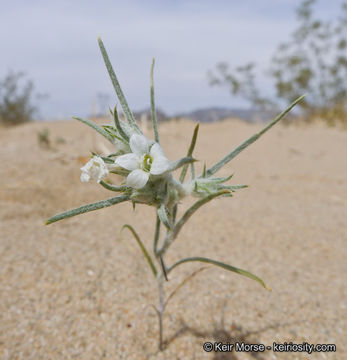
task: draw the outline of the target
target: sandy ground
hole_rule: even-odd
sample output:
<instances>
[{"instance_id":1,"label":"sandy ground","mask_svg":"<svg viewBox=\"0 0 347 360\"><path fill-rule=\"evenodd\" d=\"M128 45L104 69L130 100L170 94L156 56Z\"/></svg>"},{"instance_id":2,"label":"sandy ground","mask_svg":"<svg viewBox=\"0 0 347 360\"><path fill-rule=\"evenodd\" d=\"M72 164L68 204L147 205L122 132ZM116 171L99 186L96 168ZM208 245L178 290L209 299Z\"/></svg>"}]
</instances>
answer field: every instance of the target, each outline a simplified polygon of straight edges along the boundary
<instances>
[{"instance_id":1,"label":"sandy ground","mask_svg":"<svg viewBox=\"0 0 347 360\"><path fill-rule=\"evenodd\" d=\"M311 359L347 359L346 291L347 189L347 132L316 126L298 128L279 125L231 162L220 174L235 173L232 183L245 183L250 185L249 189L240 190L234 197L217 200L203 208L190 220L169 252L166 260L168 265L185 256L207 256L251 271L263 278L274 291L268 292L255 282L224 270L212 267L201 272L178 292L169 305L165 319L165 338L168 344L162 354L157 351L158 322L152 307L148 305L157 303L157 287L152 275L129 233L124 233L124 241L120 240L119 230L124 223L132 224L141 235L147 247L151 250L154 224L154 209L139 205L133 213L131 205L127 203L45 226L44 220L58 212L115 195L93 183L83 184L79 182L80 168L91 150L103 149L102 138L80 123L79 122L38 123L0 130L0 359ZM261 127L236 121L201 125L195 157L211 164ZM261 353L204 353L202 346L207 341L261 343L267 345L277 342L337 344L337 353L283 353L268 351ZM163 147L169 159L173 160L185 154L194 126L191 121L166 123L160 127ZM168 295L187 275L201 266L193 262L177 268L166 285ZM38 146L37 133L44 128L48 128L54 149L48 150ZM56 137L64 137L65 144L55 144ZM182 204L182 209L189 204L189 200Z\"/></svg>"}]
</instances>

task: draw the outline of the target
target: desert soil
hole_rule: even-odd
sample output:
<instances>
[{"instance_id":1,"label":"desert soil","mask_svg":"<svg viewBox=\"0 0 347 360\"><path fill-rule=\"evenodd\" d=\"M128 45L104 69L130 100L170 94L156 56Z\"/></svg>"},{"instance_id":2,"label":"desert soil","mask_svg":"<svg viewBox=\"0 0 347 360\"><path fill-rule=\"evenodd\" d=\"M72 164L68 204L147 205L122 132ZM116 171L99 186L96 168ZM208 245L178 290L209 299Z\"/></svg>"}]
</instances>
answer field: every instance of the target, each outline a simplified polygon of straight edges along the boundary
<instances>
[{"instance_id":1,"label":"desert soil","mask_svg":"<svg viewBox=\"0 0 347 360\"><path fill-rule=\"evenodd\" d=\"M121 241L120 228L127 222L135 227L148 249L152 248L155 209L142 205L133 210L129 202L45 226L44 222L48 217L71 208L115 196L94 182L80 183L80 168L86 161L91 149L99 152L112 151L99 135L79 122L65 121L52 123L36 123L0 130L0 359L294 359L347 359L346 259L347 219L347 132L318 125L303 127L277 126L219 172L224 176L234 173L231 184L249 184L250 188L239 190L234 197L216 200L203 207L191 218L166 257L168 266L182 257L193 256L210 257L251 271L265 280L273 292L267 291L254 281L218 268L210 267L199 273L172 298L164 320L166 348L162 353L157 348L158 320L151 304L157 304L156 282L130 233L124 232ZM195 154L200 170L205 159L208 167L261 127L230 119L221 123L201 125ZM280 343L336 344L337 352L311 354L267 351L263 353L205 353L201 345L206 341L239 342L270 345ZM192 122L180 121L160 125L161 141L167 157L173 160L185 155L194 126ZM202 266L197 263L184 264L171 273L165 289L168 295L185 277ZM37 134L45 128L49 130L51 148L39 147ZM181 204L182 210L193 202L188 199Z\"/></svg>"}]
</instances>

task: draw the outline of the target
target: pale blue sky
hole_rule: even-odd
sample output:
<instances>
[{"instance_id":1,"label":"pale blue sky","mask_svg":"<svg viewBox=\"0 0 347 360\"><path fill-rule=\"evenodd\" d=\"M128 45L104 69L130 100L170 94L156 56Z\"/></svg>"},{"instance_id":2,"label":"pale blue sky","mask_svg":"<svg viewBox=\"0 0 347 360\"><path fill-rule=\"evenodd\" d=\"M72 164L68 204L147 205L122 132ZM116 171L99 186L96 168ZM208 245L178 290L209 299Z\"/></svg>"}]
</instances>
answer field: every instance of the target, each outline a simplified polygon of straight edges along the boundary
<instances>
[{"instance_id":1,"label":"pale blue sky","mask_svg":"<svg viewBox=\"0 0 347 360\"><path fill-rule=\"evenodd\" d=\"M149 71L152 57L156 58L155 80L157 105L170 114L211 106L242 107L247 104L237 98L232 98L225 89L208 86L207 73L217 62L225 60L234 65L241 65L250 61L256 62L264 69L279 43L286 40L296 24L294 10L301 0L228 0L148 0L121 1L117 0L86 1L42 1L13 0L2 3L0 15L0 78L9 70L24 70L35 83L37 91L49 93L49 98L41 102L41 113L43 117L55 117L84 116L89 113L98 93L109 93L111 106L115 104L114 94L97 45L97 34L102 37L129 103L133 111L149 107ZM336 15L341 0L318 0L317 11L322 18ZM261 84L266 92L270 87L260 72Z\"/></svg>"}]
</instances>

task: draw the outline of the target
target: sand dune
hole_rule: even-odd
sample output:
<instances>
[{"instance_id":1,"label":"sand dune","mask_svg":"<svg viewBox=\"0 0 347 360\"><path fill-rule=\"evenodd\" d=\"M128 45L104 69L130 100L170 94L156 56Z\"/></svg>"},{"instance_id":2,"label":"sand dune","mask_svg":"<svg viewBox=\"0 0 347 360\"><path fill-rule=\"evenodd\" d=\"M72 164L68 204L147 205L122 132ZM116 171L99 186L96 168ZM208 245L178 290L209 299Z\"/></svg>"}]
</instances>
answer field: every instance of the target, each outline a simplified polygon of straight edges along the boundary
<instances>
[{"instance_id":1,"label":"sand dune","mask_svg":"<svg viewBox=\"0 0 347 360\"><path fill-rule=\"evenodd\" d=\"M187 256L207 256L251 271L263 278L274 291L268 292L254 281L212 267L200 273L171 300L165 319L165 337L171 341L165 351L157 354L157 318L152 308L146 305L157 302L157 290L150 271L130 235L124 233L124 241L120 241L119 230L124 223L132 224L141 235L146 245L151 248L154 223L154 209L139 205L134 212L128 203L79 216L48 226L42 225L49 216L76 206L110 197L110 193L94 183L82 184L79 179L80 168L91 150L106 151L101 137L79 122L36 123L0 130L0 359L347 359L346 341L347 203L347 132L316 126L298 128L279 125L235 159L221 171L221 175L235 174L231 183L250 184L249 188L238 191L234 197L221 199L202 208L187 224L167 256L168 264ZM195 156L210 165L261 127L234 121L201 125ZM244 353L217 354L204 352L201 345L206 341L236 341L269 345L275 342L335 343L337 347L337 353L277 353L266 351L257 355ZM185 154L194 126L191 121L165 123L160 127L163 147L169 159L173 160ZM167 294L200 265L187 263L173 272L167 287ZM48 128L55 149L43 149L38 145L37 132ZM55 144L56 137L64 137L65 143Z\"/></svg>"}]
</instances>

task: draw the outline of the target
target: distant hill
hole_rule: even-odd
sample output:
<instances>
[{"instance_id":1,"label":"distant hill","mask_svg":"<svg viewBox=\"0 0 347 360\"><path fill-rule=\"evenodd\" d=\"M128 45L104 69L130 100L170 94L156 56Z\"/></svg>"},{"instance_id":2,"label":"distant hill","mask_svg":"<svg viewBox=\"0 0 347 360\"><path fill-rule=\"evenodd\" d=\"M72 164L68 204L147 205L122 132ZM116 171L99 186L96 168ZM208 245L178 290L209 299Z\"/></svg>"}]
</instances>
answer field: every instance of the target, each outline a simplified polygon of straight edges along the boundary
<instances>
[{"instance_id":1,"label":"distant hill","mask_svg":"<svg viewBox=\"0 0 347 360\"><path fill-rule=\"evenodd\" d=\"M146 119L149 121L151 121L151 111L149 108L141 111L134 112L133 114L135 118L139 120ZM159 121L159 122L168 120L172 117L166 115L164 111L163 111L159 108L160 109L156 109L156 113L157 121Z\"/></svg>"},{"instance_id":2,"label":"distant hill","mask_svg":"<svg viewBox=\"0 0 347 360\"><path fill-rule=\"evenodd\" d=\"M193 120L198 121L202 123L207 122L215 122L220 121L227 118L239 118L251 122L262 120L258 118L259 113L251 110L243 109L232 109L217 107L211 107L213 108L208 108L195 110L190 112L180 114L175 116L189 118Z\"/></svg>"},{"instance_id":3,"label":"distant hill","mask_svg":"<svg viewBox=\"0 0 347 360\"><path fill-rule=\"evenodd\" d=\"M160 109L157 110L157 117L158 121L164 121L168 120L172 118L188 118L202 123L213 122L217 122L229 118L238 118L252 123L257 122L264 121L268 120L271 116L263 112L256 110L237 108L232 109L219 107L210 107L212 108L199 109L189 112L182 113L178 113L172 116L165 115L165 112ZM135 117L140 120L146 117L150 122L151 116L150 109L146 109L134 113Z\"/></svg>"}]
</instances>

